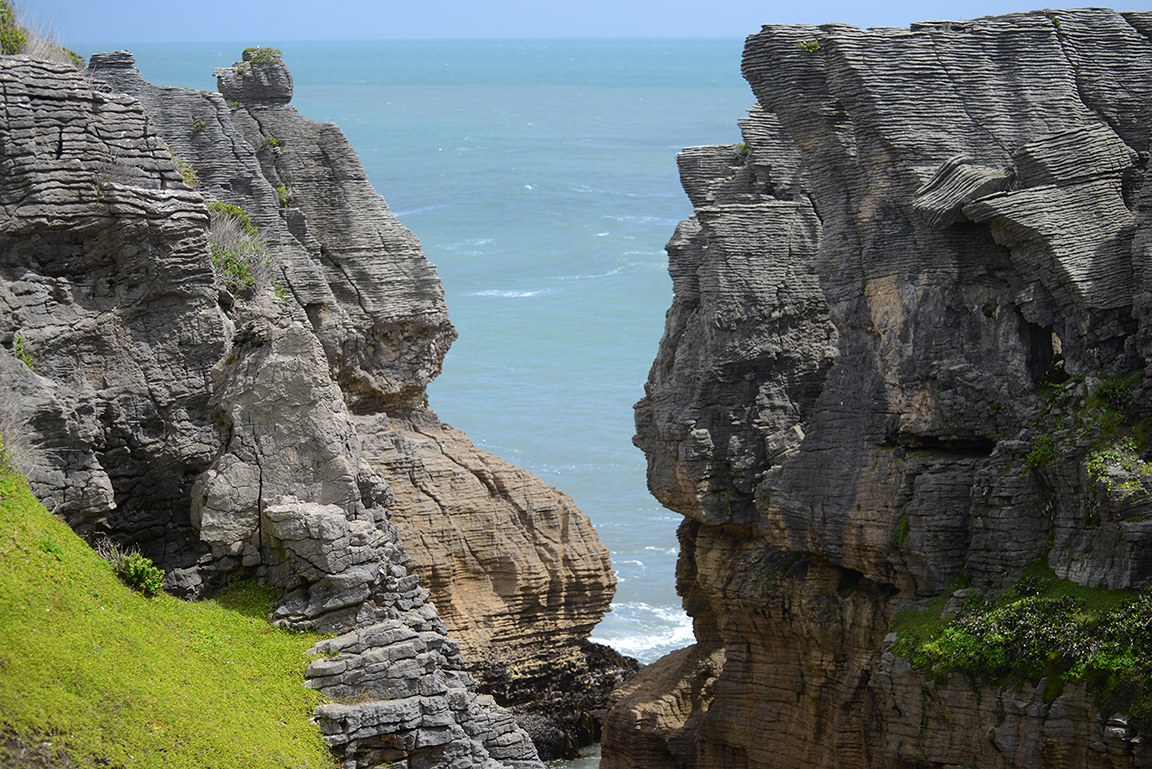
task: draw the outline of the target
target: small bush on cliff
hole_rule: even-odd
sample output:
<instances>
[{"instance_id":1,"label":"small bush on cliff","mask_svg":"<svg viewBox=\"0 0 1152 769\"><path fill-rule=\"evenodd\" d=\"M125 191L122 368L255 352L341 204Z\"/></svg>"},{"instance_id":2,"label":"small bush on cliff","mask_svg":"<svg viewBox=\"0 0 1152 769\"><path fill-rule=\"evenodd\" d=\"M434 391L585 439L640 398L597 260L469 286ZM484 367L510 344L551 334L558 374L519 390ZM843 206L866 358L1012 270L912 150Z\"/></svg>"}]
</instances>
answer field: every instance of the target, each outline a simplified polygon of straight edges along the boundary
<instances>
[{"instance_id":1,"label":"small bush on cliff","mask_svg":"<svg viewBox=\"0 0 1152 769\"><path fill-rule=\"evenodd\" d=\"M254 64L267 66L273 64L282 57L282 53L280 49L263 47L254 47L245 49L242 54L245 60Z\"/></svg>"},{"instance_id":2,"label":"small bush on cliff","mask_svg":"<svg viewBox=\"0 0 1152 769\"><path fill-rule=\"evenodd\" d=\"M5 55L15 55L22 51L27 42L27 32L17 24L16 13L15 9L9 0L0 0L0 51Z\"/></svg>"},{"instance_id":3,"label":"small bush on cliff","mask_svg":"<svg viewBox=\"0 0 1152 769\"><path fill-rule=\"evenodd\" d=\"M58 44L54 31L44 29L23 14L19 14L11 0L0 0L0 52L4 55L24 54L33 58L69 64L79 69L84 67L84 59L74 52Z\"/></svg>"},{"instance_id":4,"label":"small bush on cliff","mask_svg":"<svg viewBox=\"0 0 1152 769\"><path fill-rule=\"evenodd\" d=\"M181 178L187 186L193 189L199 189L200 183L196 169L188 163L180 158L178 154L169 147L169 153L175 167Z\"/></svg>"},{"instance_id":5,"label":"small bush on cliff","mask_svg":"<svg viewBox=\"0 0 1152 769\"><path fill-rule=\"evenodd\" d=\"M956 672L1003 687L1048 678L1047 696L1054 698L1067 683L1086 681L1102 712L1125 712L1140 731L1152 730L1152 590L1135 596L1127 592L1087 588L1055 577L1044 562L1038 560L1012 589L1004 590L988 605L967 607L952 618L938 619L938 606L931 622L914 625L898 615L892 626L900 632L894 651L910 659L916 668L940 678Z\"/></svg>"},{"instance_id":6,"label":"small bush on cliff","mask_svg":"<svg viewBox=\"0 0 1152 769\"><path fill-rule=\"evenodd\" d=\"M274 278L274 262L267 254L266 246L246 211L237 206L220 201L209 201L208 206L210 216L209 239L213 267L222 286L232 294L246 298L254 298L267 290L282 298L282 293Z\"/></svg>"},{"instance_id":7,"label":"small bush on cliff","mask_svg":"<svg viewBox=\"0 0 1152 769\"><path fill-rule=\"evenodd\" d=\"M96 551L112 565L113 569L125 583L148 596L156 595L161 589L165 573L155 566L151 560L137 552L126 553L113 545L109 540L105 540Z\"/></svg>"},{"instance_id":8,"label":"small bush on cliff","mask_svg":"<svg viewBox=\"0 0 1152 769\"><path fill-rule=\"evenodd\" d=\"M237 585L216 599L188 604L163 593L149 599L125 586L106 562L35 500L20 475L0 469L0 691L4 743L29 746L51 742L56 759L35 766L112 766L142 769L208 769L304 767L331 769L336 764L309 716L321 697L302 686L302 673L317 637L273 628L264 617L273 599L271 591L251 583ZM13 765L0 744L0 766Z\"/></svg>"}]
</instances>

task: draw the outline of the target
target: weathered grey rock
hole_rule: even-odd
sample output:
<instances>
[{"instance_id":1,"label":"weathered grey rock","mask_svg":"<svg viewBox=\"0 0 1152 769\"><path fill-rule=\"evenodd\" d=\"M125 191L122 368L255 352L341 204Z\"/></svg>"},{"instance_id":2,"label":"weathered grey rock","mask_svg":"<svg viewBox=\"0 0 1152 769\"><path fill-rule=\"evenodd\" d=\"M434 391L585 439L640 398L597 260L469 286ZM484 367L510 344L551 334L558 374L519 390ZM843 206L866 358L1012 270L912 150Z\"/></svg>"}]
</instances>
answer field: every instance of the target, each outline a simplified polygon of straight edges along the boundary
<instances>
[{"instance_id":1,"label":"weathered grey rock","mask_svg":"<svg viewBox=\"0 0 1152 769\"><path fill-rule=\"evenodd\" d=\"M1008 189L1016 173L1012 170L982 168L974 165L971 159L961 154L945 161L933 177L918 190L913 201L913 209L922 215L932 227L941 229L965 218L962 209L965 204L991 194Z\"/></svg>"},{"instance_id":2,"label":"weathered grey rock","mask_svg":"<svg viewBox=\"0 0 1152 769\"><path fill-rule=\"evenodd\" d=\"M409 561L385 510L393 501L388 470L379 473L362 456L349 411L387 421L380 408L427 415L425 390L455 335L444 309L442 286L414 236L399 225L373 190L339 128L302 119L288 104L292 82L280 59L250 52L226 89L248 108L233 108L218 94L152 86L135 69L129 52L95 55L85 75L19 57L0 59L7 119L0 129L0 197L4 226L0 239L0 367L7 406L30 431L32 445L50 450L31 477L39 494L84 533L104 532L138 546L169 571L168 585L190 596L203 592L206 583L247 576L265 577L285 593L274 613L280 624L342 631L402 620L424 635L447 633ZM535 530L541 540L514 543L520 551L565 554L536 560L574 607L528 595L504 614L534 607L531 620L498 618L538 644L579 643L611 598L612 580L606 554L586 519L554 490L508 466L510 498L554 503ZM473 696L464 722L435 707L413 736L414 766L436 755L447 765L539 765L510 713ZM240 206L250 215L272 260L280 293L238 299L217 286L208 253L206 198ZM424 638L414 655L379 660L363 674L417 683L410 696L443 699L458 687L441 663L460 667L458 652ZM374 762L380 756L354 742L347 746L349 761ZM567 549L560 527L574 527L579 545ZM547 633L528 629L542 619Z\"/></svg>"},{"instance_id":3,"label":"weathered grey rock","mask_svg":"<svg viewBox=\"0 0 1152 769\"><path fill-rule=\"evenodd\" d=\"M293 93L293 83L290 73L284 64L280 50L272 48L258 47L245 49L242 54L242 60L227 68L218 68L215 73L220 91L226 101L273 106L290 103Z\"/></svg>"},{"instance_id":4,"label":"weathered grey rock","mask_svg":"<svg viewBox=\"0 0 1152 769\"><path fill-rule=\"evenodd\" d=\"M425 385L439 372L441 361L455 335L444 309L442 286L414 236L400 225L370 185L356 156L337 126L305 120L289 104L250 98L243 109L230 109L218 95L149 85L132 67L129 54L93 57L92 75L139 98L180 157L196 169L205 195L241 206L248 211L276 261L288 302L257 308L238 305L230 311L241 325L252 316L281 328L300 322L320 340L332 377L361 426L361 454L377 469L380 488L391 485L391 515L413 545L413 569L424 577L454 634L458 634L473 660L482 649L485 667L567 647L574 655L609 603L615 584L606 551L587 520L568 499L539 480L482 452L426 409ZM421 490L444 483L434 527L415 536L417 522L426 522L430 498ZM227 91L235 71L220 71L220 89ZM248 472L225 460L214 472ZM235 486L222 477L215 487L221 495ZM255 518L248 512L237 525L250 528ZM521 520L526 509L538 510L531 521ZM503 567L507 554L513 554L512 571ZM443 573L445 563L457 563L451 574Z\"/></svg>"},{"instance_id":5,"label":"weathered grey rock","mask_svg":"<svg viewBox=\"0 0 1152 769\"><path fill-rule=\"evenodd\" d=\"M2 57L0 65L6 115L0 127L0 342L8 357L19 347L35 369L2 378L11 410L25 418L33 443L48 452L29 475L34 493L82 534L112 532L170 567L192 567L203 552L188 522L191 483L215 453L219 440L207 411L206 373L224 353L232 328L219 307L206 245L207 216L200 195L183 185L164 144L138 103L126 95L101 93L70 67L18 57Z\"/></svg>"},{"instance_id":6,"label":"weathered grey rock","mask_svg":"<svg viewBox=\"0 0 1152 769\"><path fill-rule=\"evenodd\" d=\"M364 767L386 760L408 766L485 767L507 766L528 769L541 767L531 739L508 712L497 706L491 697L475 694L475 681L464 669L458 644L440 631L416 630L425 624L423 613L410 611L404 618L372 625L319 643L310 653L327 655L312 662L306 672L306 684L338 702L319 706L314 714L327 742L337 751L354 758L349 766Z\"/></svg>"},{"instance_id":7,"label":"weathered grey rock","mask_svg":"<svg viewBox=\"0 0 1152 769\"><path fill-rule=\"evenodd\" d=\"M217 548L217 553L256 534L261 511L281 494L324 505L332 505L353 512L362 507L357 479L358 463L354 430L339 390L328 374L326 359L314 335L297 323L283 329L252 321L235 337L230 354L213 369L214 389L212 408L223 429L224 451L199 483L193 499L192 523L200 529L202 539Z\"/></svg>"},{"instance_id":8,"label":"weathered grey rock","mask_svg":"<svg viewBox=\"0 0 1152 769\"><path fill-rule=\"evenodd\" d=\"M1152 581L1150 509L1141 456L1096 472L1086 466L1092 450L1110 445L1106 414L1089 407L1094 392L1149 365L1147 122L1152 108L1152 49L1149 16L1093 9L918 24L907 30L769 26L748 39L742 68L759 102L742 123L744 147L691 148L680 155L681 179L696 211L667 245L675 298L637 417L637 444L648 457L650 491L684 517L677 582L703 651L723 654L723 669L713 674L672 660L628 690L606 720L604 766L788 766L895 767L909 763L1006 767L1139 765L1141 741L1099 713L1083 689L1068 691L1049 708L1031 690L967 689L960 679L937 685L884 650L896 607L939 593L958 575L984 591L1013 580L1036 557L1079 584L1133 589ZM1152 411L1137 375L1124 418ZM1046 401L1036 383L1083 376Z\"/></svg>"}]
</instances>

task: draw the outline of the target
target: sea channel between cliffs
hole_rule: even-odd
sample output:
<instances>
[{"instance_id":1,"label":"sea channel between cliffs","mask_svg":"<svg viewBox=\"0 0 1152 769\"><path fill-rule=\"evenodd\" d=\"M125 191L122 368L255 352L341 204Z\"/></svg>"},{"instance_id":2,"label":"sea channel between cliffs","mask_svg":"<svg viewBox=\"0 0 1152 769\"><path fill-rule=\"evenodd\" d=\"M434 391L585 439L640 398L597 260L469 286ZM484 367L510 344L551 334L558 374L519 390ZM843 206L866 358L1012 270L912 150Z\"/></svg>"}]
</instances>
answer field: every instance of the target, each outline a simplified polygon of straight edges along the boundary
<instances>
[{"instance_id":1,"label":"sea channel between cliffs","mask_svg":"<svg viewBox=\"0 0 1152 769\"><path fill-rule=\"evenodd\" d=\"M844 26L767 27L747 40L742 67L757 103L739 123L742 141L682 151L677 166L693 210L666 246L674 299L635 422L653 496L681 517L675 586L694 624L695 645L660 658L631 680L628 661L587 641L617 587L678 549L652 543L636 559L613 558L571 499L440 422L424 393L455 337L436 270L374 191L339 128L299 117L281 52L257 48L217 72L219 93L149 85L127 52L91 56L88 81L61 67L5 57L7 198L1 255L11 276L4 298L13 350L38 356L34 374L21 357L1 358L6 381L55 461L31 485L79 532L137 544L168 570L168 588L193 597L237 577L256 576L278 588L277 621L334 632L306 676L335 701L316 710L327 739L353 765L537 766L537 753L597 737L602 716L606 766L1144 766L1152 689L1152 607L1134 599L1150 578L1144 261L1151 21L1146 13L1052 11L868 32ZM567 327L538 336L544 347L582 336L603 345L580 321L605 314L587 296L653 274L651 252L639 243L593 273L573 275L569 266L487 283L481 256L504 249L498 226L491 237L461 238L449 247L478 258L470 294L483 314L517 303L561 306ZM204 198L243 208L278 258L267 292L213 286ZM518 166L514 154L502 160L532 200L606 194ZM576 231L582 238L636 241L629 227L675 224L643 219L643 204ZM489 362L486 406L524 372ZM545 480L571 473L545 451ZM597 369L573 365L561 378L594 377ZM679 641L670 610L656 629Z\"/></svg>"}]
</instances>

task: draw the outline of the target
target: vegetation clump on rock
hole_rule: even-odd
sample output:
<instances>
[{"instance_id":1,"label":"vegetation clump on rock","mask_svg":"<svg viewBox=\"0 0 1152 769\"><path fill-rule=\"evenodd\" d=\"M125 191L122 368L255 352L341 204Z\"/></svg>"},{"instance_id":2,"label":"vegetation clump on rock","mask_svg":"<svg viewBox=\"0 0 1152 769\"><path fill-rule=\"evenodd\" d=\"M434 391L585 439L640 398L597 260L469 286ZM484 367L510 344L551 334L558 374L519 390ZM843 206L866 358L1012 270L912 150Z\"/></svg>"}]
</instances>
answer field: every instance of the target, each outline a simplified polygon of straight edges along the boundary
<instances>
[{"instance_id":1,"label":"vegetation clump on rock","mask_svg":"<svg viewBox=\"0 0 1152 769\"><path fill-rule=\"evenodd\" d=\"M1134 596L1130 592L1084 587L1055 577L1044 561L1038 559L1013 586L988 597L976 590L960 588L961 598L949 590L932 602L903 610L896 617L892 626L900 635L892 650L941 682L954 672L978 681L1008 687L1045 682L1045 699L1053 701L1069 683L1086 682L1104 711L1129 713L1131 724L1142 731L1152 727L1152 589Z\"/></svg>"}]
</instances>

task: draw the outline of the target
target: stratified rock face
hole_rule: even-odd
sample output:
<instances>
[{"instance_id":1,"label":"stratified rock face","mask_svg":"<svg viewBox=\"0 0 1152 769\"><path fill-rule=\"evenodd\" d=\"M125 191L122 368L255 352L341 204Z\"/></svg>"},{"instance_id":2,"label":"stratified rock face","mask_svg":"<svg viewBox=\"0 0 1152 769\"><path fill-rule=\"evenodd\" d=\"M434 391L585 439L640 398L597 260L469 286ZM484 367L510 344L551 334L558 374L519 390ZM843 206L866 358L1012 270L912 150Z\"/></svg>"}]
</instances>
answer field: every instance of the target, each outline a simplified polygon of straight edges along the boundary
<instances>
[{"instance_id":1,"label":"stratified rock face","mask_svg":"<svg viewBox=\"0 0 1152 769\"><path fill-rule=\"evenodd\" d=\"M848 26L766 27L747 41L743 69L759 103L741 123L744 145L688 149L680 157L681 177L696 211L667 245L675 298L644 398L637 406L637 444L648 455L650 491L685 518L677 586L695 623L698 646L692 657L641 675L622 695L605 728L605 766L778 766L897 767L916 759L934 766L1129 766L1145 750L1124 723L1111 724L1081 688L1047 704L1030 691L973 690L958 676L937 685L887 652L889 624L896 606L941 592L957 575L982 588L1000 587L1041 557L1061 576L1089 586L1141 587L1152 578L1149 486L1138 471L1103 480L1085 467L1089 451L1108 440L1102 413L1050 404L1037 393L1037 382L1072 379L1069 398L1082 403L1102 386L1149 364L1148 185L1144 183L1152 108L1152 16L1088 9L862 31ZM1146 390L1137 384L1125 409L1152 411ZM722 659L718 675L701 674L703 660Z\"/></svg>"},{"instance_id":2,"label":"stratified rock face","mask_svg":"<svg viewBox=\"0 0 1152 769\"><path fill-rule=\"evenodd\" d=\"M207 412L209 370L225 353L233 329L219 306L206 244L207 213L200 195L183 184L165 145L139 104L126 94L101 93L72 68L18 57L0 58L0 76L5 118L0 123L0 346L4 351L5 411L29 417L26 429L49 454L30 472L30 485L46 506L82 532L118 530L124 538L149 545L148 554L172 567L192 566L203 551L188 523L190 492L195 476L208 465L218 446L217 431Z\"/></svg>"},{"instance_id":3,"label":"stratified rock face","mask_svg":"<svg viewBox=\"0 0 1152 769\"><path fill-rule=\"evenodd\" d=\"M425 392L455 336L435 269L369 184L357 156L336 126L303 119L290 104L292 80L277 51L252 48L238 65L218 71L222 95L153 86L140 77L130 53L95 54L85 74L19 57L0 57L6 119L0 126L0 346L0 413L27 417L28 442L50 451L30 473L35 491L81 532L138 547L168 571L167 588L188 597L238 577L264 577L283 595L274 612L282 624L348 634L382 623L406 622L420 633L460 633L473 669L531 667L538 679L553 661L579 679L599 660L602 683L629 671L626 662L586 651L586 636L608 607L615 584L605 547L570 499L528 474L484 453L428 411ZM537 761L529 739L506 712L471 694L448 730L387 743L416 763L443 761L463 766ZM246 298L231 295L213 275L205 200L238 206L248 214L271 258L274 289ZM351 762L370 763L376 741L334 740ZM450 626L439 619L419 576L426 573L451 617ZM419 531L431 488L439 511L434 530ZM473 691L461 657L447 655L458 685ZM421 660L421 677L442 675L436 655ZM602 699L571 709L577 722L602 705ZM402 537L411 538L417 559L410 575ZM428 701L427 730L446 712ZM432 574L435 559L453 562L454 571ZM533 677L522 675L515 689L522 696Z\"/></svg>"},{"instance_id":4,"label":"stratified rock face","mask_svg":"<svg viewBox=\"0 0 1152 769\"><path fill-rule=\"evenodd\" d=\"M290 73L283 62L279 49L258 47L245 49L242 54L242 61L236 62L229 68L219 68L216 72L221 95L229 102L275 106L290 103L293 93L293 82Z\"/></svg>"},{"instance_id":5,"label":"stratified rock face","mask_svg":"<svg viewBox=\"0 0 1152 769\"><path fill-rule=\"evenodd\" d=\"M479 661L499 652L523 654L552 645L558 648L572 646L587 637L608 607L615 585L607 552L571 499L527 472L476 448L463 433L442 423L427 411L415 411L387 420L376 417L354 417L363 452L389 478L394 500L390 510L426 587L432 590L441 617L460 639L466 656Z\"/></svg>"},{"instance_id":6,"label":"stratified rock face","mask_svg":"<svg viewBox=\"0 0 1152 769\"><path fill-rule=\"evenodd\" d=\"M238 84L291 82L279 54L268 48L245 51L245 66L217 69L218 82L231 107L219 95L152 86L141 78L128 54L95 54L89 67L95 77L138 98L181 159L196 169L204 195L244 207L274 256L289 301L270 308L237 307L235 311L257 316L282 329L297 323L318 340L339 393L355 421L351 449L347 430L316 432L319 443L339 434L345 465L365 459L391 488L389 512L413 558L412 569L421 575L471 664L578 645L608 608L615 584L607 552L586 518L566 496L529 474L475 448L463 434L440 422L427 407L425 386L439 373L443 357L456 335L445 310L442 284L411 233L400 224L368 182L363 168L338 126L304 119L287 102L247 93ZM216 384L226 431L239 424L228 412L245 413L255 402L249 390L235 382L223 388L240 399L230 406ZM213 473L253 475L253 463L233 434L232 459L216 461ZM299 492L282 483L265 489L264 499ZM209 533L205 535L219 559L229 545ZM282 429L290 436L308 425L292 421ZM314 400L305 399L297 409L312 414ZM301 447L298 452L326 463L321 454ZM230 545L246 540L250 560L254 539L245 534ZM291 449L287 438L268 457ZM235 509L231 499L222 500L223 509ZM250 512L237 515L250 522L257 518ZM331 402L332 392L314 402Z\"/></svg>"},{"instance_id":7,"label":"stratified rock face","mask_svg":"<svg viewBox=\"0 0 1152 769\"><path fill-rule=\"evenodd\" d=\"M4 225L0 235L0 332L6 335L0 364L5 430L27 415L20 439L50 451L30 471L35 490L84 533L100 532L143 545L168 571L167 586L195 595L206 577L263 576L282 596L273 614L281 625L344 632L402 626L421 641L413 659L360 636L351 662L365 686L380 678L406 683L409 703L423 717L410 726L396 724L368 701L356 722L388 742L395 765L540 768L531 738L508 711L479 696L425 590L403 565L408 559L387 516L388 483L361 459L350 413L304 307L266 297L238 303L217 286L208 246L208 212L201 194L187 187L173 155L153 127L187 119L190 133L218 132L220 176L276 204L277 194L262 178L253 152L230 125L220 96L186 92L171 99L140 80L127 53L93 57L97 70L136 84L152 98L144 104L67 68L18 57L0 57L5 119L0 125L0 198ZM322 275L276 213L244 200L273 237L297 249L288 255L304 277ZM328 730L330 743L350 768L377 762L372 740L341 739ZM423 296L444 315L438 283L432 289L394 286L392 290ZM460 708L446 707L447 681ZM334 314L341 307L329 290L327 300Z\"/></svg>"},{"instance_id":8,"label":"stratified rock face","mask_svg":"<svg viewBox=\"0 0 1152 769\"><path fill-rule=\"evenodd\" d=\"M89 72L110 86L136 97L179 158L195 170L204 195L244 208L276 261L292 319L302 322L321 340L333 377L354 413L425 404L424 388L439 373L443 357L456 337L445 308L443 290L435 269L422 254L417 238L399 223L369 183L358 158L337 125L306 120L290 104L264 98L227 105L221 95L150 85L132 66L131 56L98 53L91 58ZM284 73L271 79L289 77L278 54L265 63L253 59L248 69ZM217 70L219 86L226 88L233 69Z\"/></svg>"}]
</instances>

